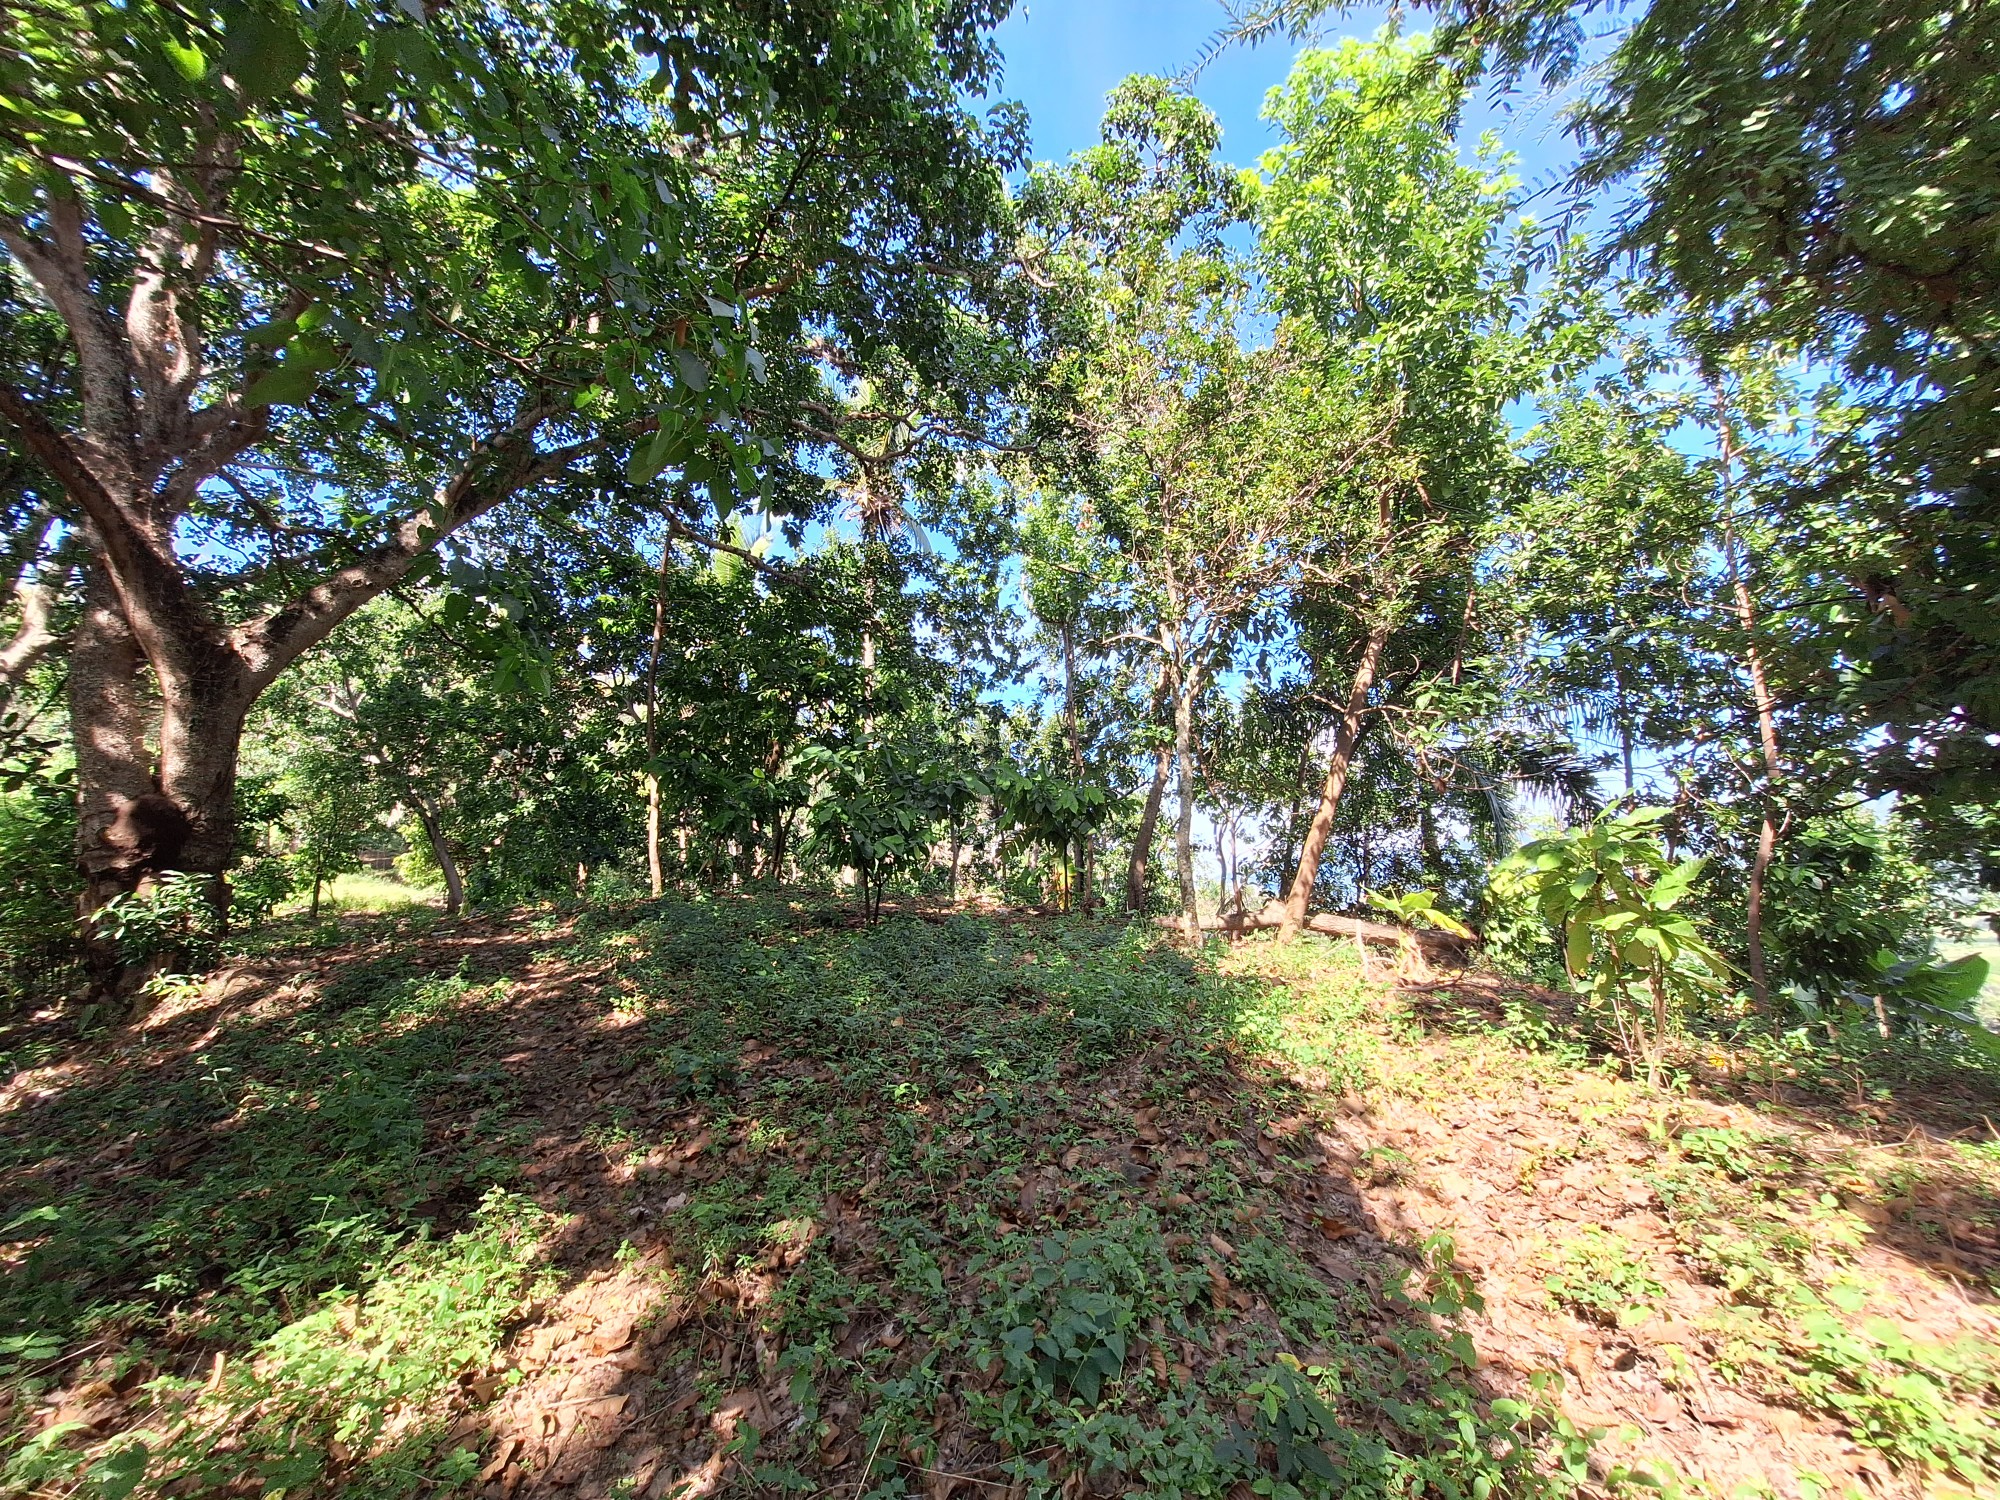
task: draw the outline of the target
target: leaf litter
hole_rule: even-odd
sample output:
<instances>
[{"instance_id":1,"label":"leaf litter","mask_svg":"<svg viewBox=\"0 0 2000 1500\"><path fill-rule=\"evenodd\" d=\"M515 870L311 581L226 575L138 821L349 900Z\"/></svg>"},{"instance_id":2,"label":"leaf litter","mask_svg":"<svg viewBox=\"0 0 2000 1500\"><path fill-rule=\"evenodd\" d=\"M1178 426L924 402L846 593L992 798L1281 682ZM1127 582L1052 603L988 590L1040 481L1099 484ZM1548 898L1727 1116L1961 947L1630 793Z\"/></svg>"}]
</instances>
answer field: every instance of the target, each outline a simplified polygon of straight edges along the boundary
<instances>
[{"instance_id":1,"label":"leaf litter","mask_svg":"<svg viewBox=\"0 0 2000 1500\"><path fill-rule=\"evenodd\" d=\"M351 1442L317 1409L300 1421L316 1465L288 1494L419 1488L497 1496L1605 1493L1638 1484L1727 1495L1979 1493L1995 1451L1996 1158L1965 1133L1905 1120L1836 1119L1779 1095L1745 1100L1719 1072L1680 1093L1613 1077L1601 1060L1536 1052L1495 1024L1498 987L1474 977L1401 994L1361 980L1344 949L1253 943L1193 962L1155 940L1089 922L892 917L876 928L820 925L785 904L723 901L517 922L271 956L131 1033L78 1047L7 1086L11 1129L40 1128L42 1153L16 1153L3 1186L16 1207L117 1190L126 1155L82 1142L118 1135L143 1079L195 1078L230 1037L291 1047L309 1070L331 1012L360 992L459 976L454 993L398 1016L385 1029L437 1028L445 1054L405 1081L420 1120L426 1196L384 1211L383 1258L413 1233L443 1235L472 1221L467 1163L503 1181L543 1216L539 1283L495 1292L507 1305L491 1339ZM185 1475L220 1472L216 1453L242 1455L238 1491L270 1487L252 1423L220 1398L158 1377L271 1367L214 1286L125 1299L123 1320L78 1318L34 1377L9 1376L6 1416L17 1456L42 1439L42 1494L102 1492L106 1460L155 1433L139 1492L189 1493ZM173 1135L147 1182L166 1196L222 1149L232 1116ZM203 1434L210 1470L167 1461Z\"/></svg>"}]
</instances>

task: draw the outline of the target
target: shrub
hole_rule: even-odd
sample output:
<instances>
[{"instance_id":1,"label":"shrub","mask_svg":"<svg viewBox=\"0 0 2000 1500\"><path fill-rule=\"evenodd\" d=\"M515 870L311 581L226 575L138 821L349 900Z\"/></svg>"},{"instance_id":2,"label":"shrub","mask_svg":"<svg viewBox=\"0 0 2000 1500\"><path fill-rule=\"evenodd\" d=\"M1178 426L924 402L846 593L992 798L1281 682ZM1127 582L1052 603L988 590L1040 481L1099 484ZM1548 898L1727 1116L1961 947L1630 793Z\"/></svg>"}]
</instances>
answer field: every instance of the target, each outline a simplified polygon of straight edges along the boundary
<instances>
[{"instance_id":1,"label":"shrub","mask_svg":"<svg viewBox=\"0 0 2000 1500\"><path fill-rule=\"evenodd\" d=\"M75 822L73 803L66 786L43 782L0 796L0 1003L12 1002L56 991L73 971L80 954L72 864Z\"/></svg>"}]
</instances>

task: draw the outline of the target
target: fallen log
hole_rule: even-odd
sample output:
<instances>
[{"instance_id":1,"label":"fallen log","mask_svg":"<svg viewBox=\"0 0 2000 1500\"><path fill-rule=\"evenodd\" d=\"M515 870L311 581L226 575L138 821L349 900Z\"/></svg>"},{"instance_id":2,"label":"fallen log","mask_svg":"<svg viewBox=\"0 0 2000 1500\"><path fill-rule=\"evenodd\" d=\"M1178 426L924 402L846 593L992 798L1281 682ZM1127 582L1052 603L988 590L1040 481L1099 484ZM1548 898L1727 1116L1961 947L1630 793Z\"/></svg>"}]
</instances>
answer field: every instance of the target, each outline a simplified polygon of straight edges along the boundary
<instances>
[{"instance_id":1,"label":"fallen log","mask_svg":"<svg viewBox=\"0 0 2000 1500\"><path fill-rule=\"evenodd\" d=\"M1304 930L1331 937L1342 937L1394 946L1404 952L1419 955L1424 962L1464 967L1477 940L1469 941L1454 934L1434 929L1419 929L1332 913L1315 913L1306 918ZM1200 930L1239 936L1253 931L1275 929L1283 924L1284 906L1274 902L1256 913L1237 911L1201 920ZM1183 919L1175 915L1156 918L1159 927L1178 931L1183 928Z\"/></svg>"}]
</instances>

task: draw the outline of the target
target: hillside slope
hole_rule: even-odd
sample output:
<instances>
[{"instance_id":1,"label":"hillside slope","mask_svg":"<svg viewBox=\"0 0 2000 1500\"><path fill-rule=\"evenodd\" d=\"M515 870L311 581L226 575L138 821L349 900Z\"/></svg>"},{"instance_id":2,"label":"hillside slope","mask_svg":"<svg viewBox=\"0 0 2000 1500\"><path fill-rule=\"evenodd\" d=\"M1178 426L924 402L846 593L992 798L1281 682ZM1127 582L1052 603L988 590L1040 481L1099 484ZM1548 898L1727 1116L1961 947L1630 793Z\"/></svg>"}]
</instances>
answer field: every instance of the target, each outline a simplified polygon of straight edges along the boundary
<instances>
[{"instance_id":1,"label":"hillside slope","mask_svg":"<svg viewBox=\"0 0 2000 1500\"><path fill-rule=\"evenodd\" d=\"M1689 1052L1669 1091L1625 1081L1544 996L1477 978L1402 993L1362 979L1344 946L1256 942L1190 959L1154 935L1096 923L927 912L856 929L844 914L775 900L663 905L499 921L384 920L329 947L276 943L130 1030L82 1043L20 1033L3 1098L0 1221L10 1225L0 1319L8 1488L35 1494L929 1495L1535 1495L1647 1482L1713 1495L1978 1493L2000 1459L2000 1131L1992 1087L1970 1076L1803 1075L1787 1053Z\"/></svg>"}]
</instances>

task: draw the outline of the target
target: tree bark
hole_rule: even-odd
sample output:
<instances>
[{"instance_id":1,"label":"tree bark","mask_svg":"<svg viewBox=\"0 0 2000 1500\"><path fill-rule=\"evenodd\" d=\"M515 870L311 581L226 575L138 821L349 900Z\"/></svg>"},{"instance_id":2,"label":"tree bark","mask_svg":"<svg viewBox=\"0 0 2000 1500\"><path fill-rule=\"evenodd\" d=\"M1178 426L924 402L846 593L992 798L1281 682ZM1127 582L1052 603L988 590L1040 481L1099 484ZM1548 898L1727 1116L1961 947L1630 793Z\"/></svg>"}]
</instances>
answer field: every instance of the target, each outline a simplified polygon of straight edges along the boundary
<instances>
[{"instance_id":1,"label":"tree bark","mask_svg":"<svg viewBox=\"0 0 2000 1500\"><path fill-rule=\"evenodd\" d=\"M156 791L153 757L146 743L147 706L140 682L142 659L110 584L100 568L87 569L82 612L72 633L67 691L75 744L78 815L76 862L84 881L79 912L87 917L115 896L133 889L147 870L132 862L135 851L117 848L106 838L121 813L140 798Z\"/></svg>"},{"instance_id":2,"label":"tree bark","mask_svg":"<svg viewBox=\"0 0 2000 1500\"><path fill-rule=\"evenodd\" d=\"M1060 640L1063 657L1065 719L1073 778L1080 788L1085 778L1085 765L1081 750L1079 719L1076 703L1074 633L1072 622L1065 620L1060 629ZM1076 873L1077 895L1087 910L1091 898L1092 866L1090 839L1087 833L1078 840L1074 866Z\"/></svg>"},{"instance_id":3,"label":"tree bark","mask_svg":"<svg viewBox=\"0 0 2000 1500\"><path fill-rule=\"evenodd\" d=\"M664 869L661 845L661 791L656 768L658 753L658 674L665 627L665 591L672 552L671 536L662 539L662 554L657 577L653 628L647 673L647 711L645 745L647 760L646 780L647 802L647 852L651 895L657 900L664 894Z\"/></svg>"},{"instance_id":4,"label":"tree bark","mask_svg":"<svg viewBox=\"0 0 2000 1500\"><path fill-rule=\"evenodd\" d=\"M1749 875L1746 918L1746 946L1753 1005L1766 1018L1772 1015L1767 959L1763 939L1763 920L1768 874L1780 832L1774 804L1783 770L1775 722L1775 705L1759 641L1756 612L1740 561L1730 490L1734 450L1733 434L1718 391L1716 399L1724 492L1723 547L1745 659L1751 681L1765 781L1759 800L1761 809L1758 843Z\"/></svg>"},{"instance_id":5,"label":"tree bark","mask_svg":"<svg viewBox=\"0 0 2000 1500\"><path fill-rule=\"evenodd\" d=\"M1194 876L1192 854L1192 829L1195 794L1192 755L1194 697L1198 684L1193 671L1188 671L1175 684L1175 752L1179 797L1175 849L1176 874L1186 939L1192 946L1199 938L1198 893Z\"/></svg>"},{"instance_id":6,"label":"tree bark","mask_svg":"<svg viewBox=\"0 0 2000 1500\"><path fill-rule=\"evenodd\" d=\"M1155 772L1150 785L1127 868L1124 909L1131 915L1143 911L1147 896L1147 878L1152 848L1171 764L1171 748L1163 745L1157 753Z\"/></svg>"},{"instance_id":7,"label":"tree bark","mask_svg":"<svg viewBox=\"0 0 2000 1500\"><path fill-rule=\"evenodd\" d=\"M1372 628L1355 672L1339 726L1320 801L1302 847L1298 867L1289 891L1278 941L1289 942L1303 926L1325 848L1328 841L1348 777L1352 756L1390 628L1384 624Z\"/></svg>"},{"instance_id":8,"label":"tree bark","mask_svg":"<svg viewBox=\"0 0 2000 1500\"><path fill-rule=\"evenodd\" d=\"M427 799L416 798L413 804L433 854L446 882L446 912L455 916L463 911L465 903L464 887L460 871L452 855L437 810Z\"/></svg>"}]
</instances>

